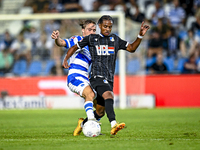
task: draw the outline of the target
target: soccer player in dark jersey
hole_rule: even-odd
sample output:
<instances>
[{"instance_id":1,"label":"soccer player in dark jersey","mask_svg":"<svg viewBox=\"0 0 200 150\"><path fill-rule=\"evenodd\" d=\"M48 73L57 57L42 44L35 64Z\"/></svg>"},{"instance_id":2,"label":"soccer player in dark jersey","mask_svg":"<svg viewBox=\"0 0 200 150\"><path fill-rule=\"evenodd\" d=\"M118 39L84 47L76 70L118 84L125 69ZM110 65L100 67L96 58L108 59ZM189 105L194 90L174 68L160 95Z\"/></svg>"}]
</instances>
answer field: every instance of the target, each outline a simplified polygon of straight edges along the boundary
<instances>
[{"instance_id":1,"label":"soccer player in dark jersey","mask_svg":"<svg viewBox=\"0 0 200 150\"><path fill-rule=\"evenodd\" d=\"M115 68L115 64L118 51L122 49L122 50L126 50L132 53L136 51L137 47L139 46L141 42L143 37L149 28L149 25L144 25L144 22L142 22L139 33L135 41L130 44L129 42L123 40L116 35L115 34L111 34L112 26L114 22L111 16L105 15L99 19L98 24L101 34L92 34L88 36L84 37L84 39L80 42L79 42L68 50L67 54L64 59L63 64L64 68L69 68L67 61L73 54L77 49L82 48L88 44L92 60L92 65L90 75L90 82L92 86L97 92L97 101L98 107L96 107L96 112L99 116L100 119L104 115L105 111L111 124L111 134L116 135L118 131L119 131L125 127L125 123L117 123L115 116L114 108L113 103L114 103L113 84Z\"/></svg>"}]
</instances>

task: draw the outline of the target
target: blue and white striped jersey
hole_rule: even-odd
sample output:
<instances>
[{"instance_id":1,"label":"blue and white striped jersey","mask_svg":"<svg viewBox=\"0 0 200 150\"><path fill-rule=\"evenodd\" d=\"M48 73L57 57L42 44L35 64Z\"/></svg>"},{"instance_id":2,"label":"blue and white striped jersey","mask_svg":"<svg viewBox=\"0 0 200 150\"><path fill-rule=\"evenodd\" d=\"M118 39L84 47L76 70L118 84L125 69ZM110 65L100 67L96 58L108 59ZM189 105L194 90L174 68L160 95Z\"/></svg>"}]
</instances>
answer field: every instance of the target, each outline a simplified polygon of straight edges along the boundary
<instances>
[{"instance_id":1,"label":"blue and white striped jersey","mask_svg":"<svg viewBox=\"0 0 200 150\"><path fill-rule=\"evenodd\" d=\"M77 80L79 76L80 77L81 77L87 80L88 80L88 70L91 63L91 57L88 46L83 47L85 48L79 49L70 57L69 62L70 67L68 73L68 83L76 77ZM81 36L72 36L72 37L68 39L64 39L66 43L66 47L67 49L73 46L83 39L83 37Z\"/></svg>"},{"instance_id":2,"label":"blue and white striped jersey","mask_svg":"<svg viewBox=\"0 0 200 150\"><path fill-rule=\"evenodd\" d=\"M169 20L172 26L175 27L179 26L182 22L183 18L184 20L186 16L185 10L181 7L175 7L172 3L169 8L165 10L165 14L166 16Z\"/></svg>"}]
</instances>

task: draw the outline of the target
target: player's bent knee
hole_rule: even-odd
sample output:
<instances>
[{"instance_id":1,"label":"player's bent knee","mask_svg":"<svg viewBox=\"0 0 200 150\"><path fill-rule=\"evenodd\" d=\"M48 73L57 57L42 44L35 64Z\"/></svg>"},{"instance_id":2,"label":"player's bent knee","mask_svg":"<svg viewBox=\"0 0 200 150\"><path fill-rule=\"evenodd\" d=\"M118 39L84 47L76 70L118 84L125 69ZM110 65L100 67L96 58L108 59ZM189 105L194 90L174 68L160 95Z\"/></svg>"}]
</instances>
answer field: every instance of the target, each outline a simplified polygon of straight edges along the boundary
<instances>
[{"instance_id":1,"label":"player's bent knee","mask_svg":"<svg viewBox=\"0 0 200 150\"><path fill-rule=\"evenodd\" d=\"M102 97L105 99L113 99L114 97L113 93L111 91L107 91L103 93Z\"/></svg>"}]
</instances>

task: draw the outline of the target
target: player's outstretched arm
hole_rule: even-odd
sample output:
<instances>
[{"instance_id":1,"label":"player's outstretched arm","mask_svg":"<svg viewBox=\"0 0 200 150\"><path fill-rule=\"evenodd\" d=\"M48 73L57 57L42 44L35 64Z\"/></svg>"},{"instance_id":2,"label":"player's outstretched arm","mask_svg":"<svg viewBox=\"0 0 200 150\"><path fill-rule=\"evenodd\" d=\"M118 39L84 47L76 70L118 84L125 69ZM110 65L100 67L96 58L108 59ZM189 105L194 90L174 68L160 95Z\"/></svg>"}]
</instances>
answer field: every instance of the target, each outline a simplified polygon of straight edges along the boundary
<instances>
[{"instance_id":1,"label":"player's outstretched arm","mask_svg":"<svg viewBox=\"0 0 200 150\"><path fill-rule=\"evenodd\" d=\"M51 38L56 40L55 41L55 42L57 46L62 47L66 47L66 42L62 39L60 37L59 31L57 30L55 31L53 31L51 35Z\"/></svg>"},{"instance_id":2,"label":"player's outstretched arm","mask_svg":"<svg viewBox=\"0 0 200 150\"><path fill-rule=\"evenodd\" d=\"M144 35L145 35L147 31L150 27L149 25L144 25L144 20L141 25L140 31L136 40L132 43L128 45L127 50L127 51L132 52L132 53L136 51L137 48L140 44Z\"/></svg>"},{"instance_id":3,"label":"player's outstretched arm","mask_svg":"<svg viewBox=\"0 0 200 150\"><path fill-rule=\"evenodd\" d=\"M68 60L75 52L78 48L77 44L75 45L70 48L65 56L64 60L63 61L62 66L65 68L69 68L70 66L69 67L67 60L68 62Z\"/></svg>"}]
</instances>

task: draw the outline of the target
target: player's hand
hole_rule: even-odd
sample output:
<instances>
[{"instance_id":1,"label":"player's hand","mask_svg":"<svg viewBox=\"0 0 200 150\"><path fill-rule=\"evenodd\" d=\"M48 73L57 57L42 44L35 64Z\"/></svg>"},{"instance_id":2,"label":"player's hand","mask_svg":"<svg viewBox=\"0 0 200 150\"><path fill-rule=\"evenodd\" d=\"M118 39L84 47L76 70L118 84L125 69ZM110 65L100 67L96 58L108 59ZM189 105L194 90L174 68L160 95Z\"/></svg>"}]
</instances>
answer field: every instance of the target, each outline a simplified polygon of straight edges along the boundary
<instances>
[{"instance_id":1,"label":"player's hand","mask_svg":"<svg viewBox=\"0 0 200 150\"><path fill-rule=\"evenodd\" d=\"M67 55L66 55L62 63L62 66L67 69L71 66L69 64L68 66L67 57L66 59Z\"/></svg>"},{"instance_id":2,"label":"player's hand","mask_svg":"<svg viewBox=\"0 0 200 150\"><path fill-rule=\"evenodd\" d=\"M51 35L51 38L54 39L58 39L60 35L59 36L59 31L57 30L55 31L53 31Z\"/></svg>"},{"instance_id":3,"label":"player's hand","mask_svg":"<svg viewBox=\"0 0 200 150\"><path fill-rule=\"evenodd\" d=\"M150 27L149 25L144 25L144 20L141 25L140 31L139 34L140 36L144 36L147 31Z\"/></svg>"}]
</instances>

